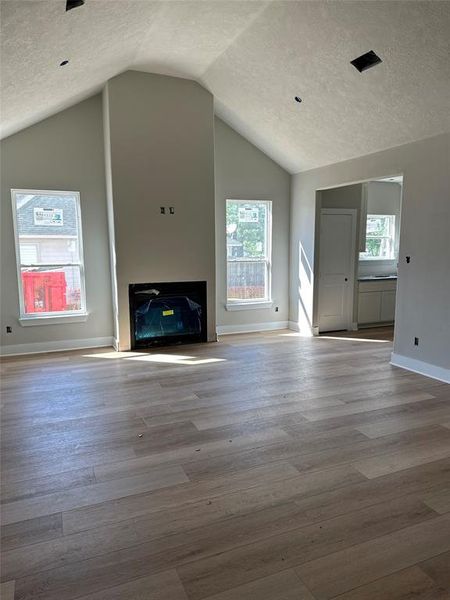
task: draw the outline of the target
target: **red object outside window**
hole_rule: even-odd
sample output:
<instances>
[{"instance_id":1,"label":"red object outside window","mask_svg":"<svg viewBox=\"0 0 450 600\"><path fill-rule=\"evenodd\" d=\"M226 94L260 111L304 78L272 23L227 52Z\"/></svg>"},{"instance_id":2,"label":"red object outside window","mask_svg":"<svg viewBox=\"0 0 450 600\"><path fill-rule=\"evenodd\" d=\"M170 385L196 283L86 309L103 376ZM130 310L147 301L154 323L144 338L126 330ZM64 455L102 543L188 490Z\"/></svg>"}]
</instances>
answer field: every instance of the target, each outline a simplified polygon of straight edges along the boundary
<instances>
[{"instance_id":1,"label":"red object outside window","mask_svg":"<svg viewBox=\"0 0 450 600\"><path fill-rule=\"evenodd\" d=\"M32 272L22 272L22 278L25 306L25 313L48 312L60 312L66 310L66 290L67 286L65 272Z\"/></svg>"}]
</instances>

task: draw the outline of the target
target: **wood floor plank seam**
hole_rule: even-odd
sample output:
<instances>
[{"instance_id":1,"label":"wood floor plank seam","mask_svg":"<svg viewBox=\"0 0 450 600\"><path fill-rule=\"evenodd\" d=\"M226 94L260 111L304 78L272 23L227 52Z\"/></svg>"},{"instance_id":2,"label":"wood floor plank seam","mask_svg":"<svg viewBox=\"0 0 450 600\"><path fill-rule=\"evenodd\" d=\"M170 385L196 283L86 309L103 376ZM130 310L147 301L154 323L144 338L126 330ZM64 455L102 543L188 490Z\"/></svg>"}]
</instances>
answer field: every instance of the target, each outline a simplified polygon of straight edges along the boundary
<instances>
[{"instance_id":1,"label":"wood floor plank seam","mask_svg":"<svg viewBox=\"0 0 450 600\"><path fill-rule=\"evenodd\" d=\"M426 504L431 509L438 514L433 507L428 505L421 497L425 494L441 493L441 486L432 485L424 487L413 495ZM305 497L312 500L316 497L322 496L325 492L321 491L319 492L310 494ZM193 503L188 502L184 505L179 506L180 509L191 504L195 504L206 501L208 497L206 495L204 498ZM164 511L164 509L160 509L147 514L147 517L157 517L159 513ZM377 504L381 504L386 501L380 502L374 499L373 503L364 504L364 508L368 508ZM410 492L404 492L406 493L396 495L395 498L411 497ZM77 530L75 533L89 532L96 528L88 528L86 529ZM222 518L217 521L218 524L234 517L234 515L230 515L229 517ZM115 521L113 523L118 525L127 521L130 519L126 518ZM347 514L345 511L337 513L332 517L330 519ZM333 492L349 486L344 485L345 486L333 488ZM197 529L197 527L193 527L182 531L189 533L189 531ZM295 496L290 500L286 500L284 503L291 501L296 502ZM312 520L311 524L322 522L319 520ZM64 536L74 535L72 533L68 533L64 532ZM133 521L139 518L145 518L145 514L143 517L133 517ZM62 513L63 519L63 532L64 530L64 513ZM264 508L257 509L256 512L260 510L265 510L265 506ZM288 479L282 480L287 483L290 480ZM325 472L331 469L324 469ZM349 512L354 511L351 508ZM293 476L291 479L296 479Z\"/></svg>"},{"instance_id":2,"label":"wood floor plank seam","mask_svg":"<svg viewBox=\"0 0 450 600\"><path fill-rule=\"evenodd\" d=\"M308 591L311 595L312 600L316 600L316 596L314 595L312 591L306 584L302 579L295 569L293 569L294 572L297 577L301 583Z\"/></svg>"},{"instance_id":3,"label":"wood floor plank seam","mask_svg":"<svg viewBox=\"0 0 450 600\"><path fill-rule=\"evenodd\" d=\"M355 592L359 590L363 590L367 587L368 583L364 583L339 594L331 597L330 600L336 600L345 599L349 593ZM432 581L432 579L421 569L419 565L421 563L416 563L415 565L394 571L390 575L396 575L409 570L413 567L420 569L424 576ZM369 584L375 584L384 580L388 577L384 575L372 580ZM447 600L447 598L450 600L450 593L444 597L440 596L434 600ZM433 600L430 596L427 600ZM363 594L360 598L364 598Z\"/></svg>"},{"instance_id":4,"label":"wood floor plank seam","mask_svg":"<svg viewBox=\"0 0 450 600\"><path fill-rule=\"evenodd\" d=\"M197 560L185 563L179 566L179 572L181 579L186 586L183 576L180 572L180 569L185 569L192 565L204 562L210 561L218 556L224 557L225 555L233 553L236 549L235 549ZM388 535L398 534L398 533L409 529L410 525L401 526L382 534L376 535L370 538L370 542L374 542L378 539L382 539ZM368 542L368 540L353 543L345 544L344 547L336 552L350 550ZM303 564L311 562L309 558L301 557L290 565L295 568L301 567ZM274 535L259 541L260 545L263 541L265 546L270 546L271 540L275 540L279 536L275 533ZM256 544L249 543L238 547L237 549L241 553L247 549L252 549L250 548ZM423 521L419 521L419 524L428 523L431 521L435 521L440 518L438 514L436 517ZM327 557L328 553L323 554L319 554L312 562L320 560ZM296 529L292 529L289 533L291 537L296 530ZM304 578L300 575L301 580L305 583ZM322 521L323 526L327 521ZM273 572L279 572L278 568ZM299 530L306 528L304 527L300 527ZM328 519L328 521L332 521L334 519ZM208 572L208 567L205 571ZM204 596L198 596L201 598Z\"/></svg>"},{"instance_id":5,"label":"wood floor plank seam","mask_svg":"<svg viewBox=\"0 0 450 600\"><path fill-rule=\"evenodd\" d=\"M263 464L273 464L278 462L287 461L292 462L293 465L296 466L295 460L299 459L303 459L307 460L309 456L317 456L321 451L313 450L315 451L298 452L288 456L284 456L279 458L266 459ZM418 450L427 445L422 441L412 441L410 442L405 442L405 451L417 449ZM388 456L392 455L393 450L388 448L384 449L381 447L379 451L375 452L369 457L366 460L378 457ZM356 458L352 457L333 464L350 464L354 465L361 461ZM354 442L347 444L343 444L339 446L334 446L337 449L353 448L355 446ZM277 443L272 445L273 449L277 449L283 443ZM323 466L316 469L310 469L309 472L316 470L322 470ZM189 464L183 462L182 465L186 468ZM449 448L450 451L450 436L448 436ZM446 452L440 457L443 458L447 456ZM332 446L326 449L329 450L333 450L333 446ZM435 429L443 429L439 426L436 426ZM396 452L400 452L402 448L400 447ZM192 469L192 463L188 463L190 464ZM370 448L369 444L366 445Z\"/></svg>"},{"instance_id":6,"label":"wood floor plank seam","mask_svg":"<svg viewBox=\"0 0 450 600\"><path fill-rule=\"evenodd\" d=\"M188 500L181 504L174 506L174 508L181 510L183 507L192 506L208 501L217 497L210 494L207 494L201 498L198 498L194 500ZM246 488L239 491L233 490L228 493L224 492L221 497L225 498L228 496L237 496L243 493L252 491L262 487L260 485L249 488ZM290 481L298 480L301 476L301 474L297 472L297 473L276 482L278 483L288 485ZM152 516L156 516L166 510L165 508L159 508L148 512L140 517L132 517L136 519L148 517ZM335 471L340 466L325 468L321 470L325 473L329 471ZM308 497L313 497L322 494L323 490L314 493L308 494ZM114 523L119 523L128 520L128 517L123 519L115 520ZM79 529L75 532L77 533L84 531L88 531L93 528L89 528L85 529ZM362 474L358 473L362 479L359 481L369 481ZM339 490L341 486L337 486L331 489ZM349 483L344 483L341 487L346 487ZM321 471L316 471L314 474L320 473ZM63 514L63 523L64 521L64 512ZM230 515L231 518L234 515Z\"/></svg>"},{"instance_id":7,"label":"wood floor plank seam","mask_svg":"<svg viewBox=\"0 0 450 600\"><path fill-rule=\"evenodd\" d=\"M15 589L15 600L120 600L147 596L160 600L329 600L339 594L343 600L370 600L374 594L388 600L390 589L398 600L416 590L421 600L450 600L440 589L450 586L450 549L445 530L449 527L450 449L450 386L389 365L393 329L381 328L306 339L288 331L230 336L216 343L146 351L134 358L105 348L25 357L10 357L0 361L2 403L3 491L3 576ZM221 362L192 366L148 361L145 355L154 352L172 357L182 353L199 358L221 358ZM54 381L52 402L47 394L49 377ZM332 569L348 557L352 557L345 569Z\"/></svg>"},{"instance_id":8,"label":"wood floor plank seam","mask_svg":"<svg viewBox=\"0 0 450 600\"><path fill-rule=\"evenodd\" d=\"M354 550L359 549L364 545L375 544L381 540L401 534L407 531L419 527L417 525L404 527L384 535L376 536L369 541L349 546L344 549L331 554L330 556L339 554L350 553ZM450 521L450 516L437 515L435 519L432 520L431 524ZM310 562L313 563L329 558L326 556L297 565L299 569L304 569ZM432 550L427 555L426 561L443 553L440 549L436 549L436 551ZM315 591L315 595L319 597L319 600L326 598L330 600L333 596L321 594ZM389 568L388 574L391 574L402 569L393 569ZM447 538L447 545L450 549L450 529ZM378 578L370 578L363 583L371 583ZM405 566L402 562L404 569L417 563L417 561ZM343 591L347 592L359 586L355 586L352 588L347 588ZM428 524L430 524L430 521L426 521L418 525ZM303 580L305 576L300 575Z\"/></svg>"},{"instance_id":9,"label":"wood floor plank seam","mask_svg":"<svg viewBox=\"0 0 450 600\"><path fill-rule=\"evenodd\" d=\"M289 531L293 533L315 524L326 525L328 521L332 521L344 516L348 513L342 513L332 517L296 527L292 527ZM130 545L119 548L121 552L132 549L134 550L140 547L145 547L148 543L148 539L135 544L131 543ZM85 559L73 561L69 564L74 565L89 561L110 553L105 553L93 554ZM280 532L275 532L271 535L258 537L258 541L270 542L270 538L277 538ZM366 506L355 513L367 511L369 509L385 504L385 502L380 503L376 503ZM246 543L236 543L234 547L242 549L252 546L254 541ZM39 574L48 571L52 571L60 567L49 567L32 573ZM190 560L184 560L182 564L185 566L192 562L196 563L197 559L195 557ZM205 556L206 559L220 554L225 551L221 550ZM166 540L177 537L179 533L173 533L166 537ZM196 528L183 532L185 535L189 536L189 533L202 528ZM360 544L351 544L344 548L347 550ZM407 526L393 530L393 532L399 532L403 529L407 529ZM432 508L426 507L438 517L439 515ZM235 517L231 516L227 519L224 519L221 523L231 520ZM371 541L375 540L379 537L383 537L385 534L373 537ZM15 579L18 581L23 578L16 576ZM154 542L163 537L150 540ZM256 512L262 512L267 509L262 509ZM164 571L164 566L160 568ZM10 573L7 577L11 578ZM215 523L217 526L219 523ZM298 563L300 566L302 563Z\"/></svg>"}]
</instances>

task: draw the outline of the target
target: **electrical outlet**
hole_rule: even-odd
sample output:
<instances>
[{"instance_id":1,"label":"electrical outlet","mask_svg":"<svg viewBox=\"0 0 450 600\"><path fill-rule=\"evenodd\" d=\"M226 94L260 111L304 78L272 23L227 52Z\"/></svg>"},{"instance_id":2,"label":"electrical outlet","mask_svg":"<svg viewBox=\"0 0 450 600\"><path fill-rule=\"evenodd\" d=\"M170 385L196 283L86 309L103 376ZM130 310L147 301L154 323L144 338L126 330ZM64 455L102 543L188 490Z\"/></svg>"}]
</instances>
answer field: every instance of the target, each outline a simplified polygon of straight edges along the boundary
<instances>
[{"instance_id":1,"label":"electrical outlet","mask_svg":"<svg viewBox=\"0 0 450 600\"><path fill-rule=\"evenodd\" d=\"M409 264L411 260L411 257L410 256L406 256L406 263L407 263Z\"/></svg>"},{"instance_id":2,"label":"electrical outlet","mask_svg":"<svg viewBox=\"0 0 450 600\"><path fill-rule=\"evenodd\" d=\"M169 212L171 215L175 214L175 208L173 207L169 207Z\"/></svg>"},{"instance_id":3,"label":"electrical outlet","mask_svg":"<svg viewBox=\"0 0 450 600\"><path fill-rule=\"evenodd\" d=\"M6 333L12 333L12 327L10 326L6 326Z\"/></svg>"},{"instance_id":4,"label":"electrical outlet","mask_svg":"<svg viewBox=\"0 0 450 600\"><path fill-rule=\"evenodd\" d=\"M165 213L165 207L161 206L160 209L160 213L164 215Z\"/></svg>"},{"instance_id":5,"label":"electrical outlet","mask_svg":"<svg viewBox=\"0 0 450 600\"><path fill-rule=\"evenodd\" d=\"M278 312L279 311L279 307L277 305L275 308L275 312Z\"/></svg>"},{"instance_id":6,"label":"electrical outlet","mask_svg":"<svg viewBox=\"0 0 450 600\"><path fill-rule=\"evenodd\" d=\"M418 337L414 337L414 345L417 346L419 345L419 339Z\"/></svg>"}]
</instances>

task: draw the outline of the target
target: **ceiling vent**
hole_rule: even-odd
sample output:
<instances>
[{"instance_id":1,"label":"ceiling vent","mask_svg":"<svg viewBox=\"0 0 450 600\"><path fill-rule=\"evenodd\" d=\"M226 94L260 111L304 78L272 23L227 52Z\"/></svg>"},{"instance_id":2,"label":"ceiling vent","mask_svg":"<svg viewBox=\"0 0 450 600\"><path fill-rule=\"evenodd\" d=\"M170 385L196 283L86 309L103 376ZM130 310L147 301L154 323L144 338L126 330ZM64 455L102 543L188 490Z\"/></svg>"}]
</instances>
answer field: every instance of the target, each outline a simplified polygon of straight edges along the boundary
<instances>
[{"instance_id":1,"label":"ceiling vent","mask_svg":"<svg viewBox=\"0 0 450 600\"><path fill-rule=\"evenodd\" d=\"M73 9L81 6L84 4L85 0L67 0L66 3L66 12Z\"/></svg>"},{"instance_id":2,"label":"ceiling vent","mask_svg":"<svg viewBox=\"0 0 450 600\"><path fill-rule=\"evenodd\" d=\"M381 58L375 54L376 53L372 50L364 54L349 62L361 73L367 70L372 67L373 67L382 62Z\"/></svg>"}]
</instances>

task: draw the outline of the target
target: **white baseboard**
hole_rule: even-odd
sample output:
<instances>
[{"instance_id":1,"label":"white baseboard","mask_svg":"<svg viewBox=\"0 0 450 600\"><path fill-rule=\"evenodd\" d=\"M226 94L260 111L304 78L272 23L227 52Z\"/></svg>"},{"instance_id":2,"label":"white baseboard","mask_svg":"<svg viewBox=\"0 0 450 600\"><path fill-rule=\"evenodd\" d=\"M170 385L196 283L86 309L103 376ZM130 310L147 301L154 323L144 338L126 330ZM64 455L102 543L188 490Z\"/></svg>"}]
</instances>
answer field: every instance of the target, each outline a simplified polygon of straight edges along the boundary
<instances>
[{"instance_id":1,"label":"white baseboard","mask_svg":"<svg viewBox=\"0 0 450 600\"><path fill-rule=\"evenodd\" d=\"M290 321L288 323L288 328L293 331L301 333L302 338L303 337L312 337L316 335L318 335L318 328L310 328L307 324L304 329L301 329L300 324L296 322ZM314 331L317 329L317 332Z\"/></svg>"},{"instance_id":2,"label":"white baseboard","mask_svg":"<svg viewBox=\"0 0 450 600\"><path fill-rule=\"evenodd\" d=\"M392 353L390 362L394 366L400 367L413 372L450 384L450 369L433 365L429 363L394 353Z\"/></svg>"},{"instance_id":3,"label":"white baseboard","mask_svg":"<svg viewBox=\"0 0 450 600\"><path fill-rule=\"evenodd\" d=\"M278 322L271 322L250 324L238 325L218 325L216 328L218 335L223 335L241 333L250 333L268 331L284 329L288 328L288 321L280 321Z\"/></svg>"},{"instance_id":4,"label":"white baseboard","mask_svg":"<svg viewBox=\"0 0 450 600\"><path fill-rule=\"evenodd\" d=\"M106 347L113 346L114 337L102 337L83 339L46 342L41 342L25 344L20 344L1 346L0 355L5 356L12 356L28 354L55 352L101 347Z\"/></svg>"},{"instance_id":5,"label":"white baseboard","mask_svg":"<svg viewBox=\"0 0 450 600\"><path fill-rule=\"evenodd\" d=\"M299 323L291 321L288 321L288 328L293 331L300 332L300 328Z\"/></svg>"}]
</instances>

